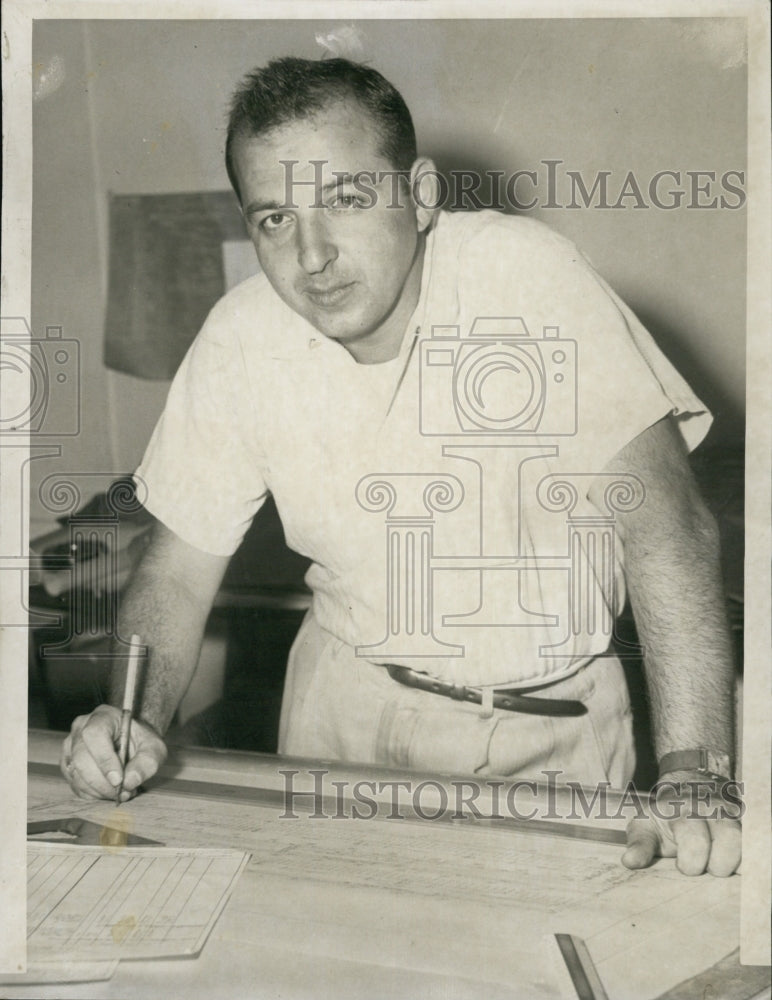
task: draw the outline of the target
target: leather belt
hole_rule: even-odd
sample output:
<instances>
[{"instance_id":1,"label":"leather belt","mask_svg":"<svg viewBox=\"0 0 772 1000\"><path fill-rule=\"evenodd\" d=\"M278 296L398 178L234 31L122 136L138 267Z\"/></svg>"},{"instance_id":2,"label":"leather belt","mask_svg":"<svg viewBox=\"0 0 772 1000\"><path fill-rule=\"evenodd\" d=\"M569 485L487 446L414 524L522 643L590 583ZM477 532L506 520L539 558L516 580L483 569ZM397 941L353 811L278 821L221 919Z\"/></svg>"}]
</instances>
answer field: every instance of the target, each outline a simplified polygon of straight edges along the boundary
<instances>
[{"instance_id":1,"label":"leather belt","mask_svg":"<svg viewBox=\"0 0 772 1000\"><path fill-rule=\"evenodd\" d=\"M553 716L580 716L587 713L587 708L582 702L575 700L542 698L522 694L516 690L500 689L493 692L492 707L522 713ZM401 684L459 701L465 701L483 705L483 696L481 689L455 685L441 681L426 674L401 665L391 664L384 664L391 678Z\"/></svg>"}]
</instances>

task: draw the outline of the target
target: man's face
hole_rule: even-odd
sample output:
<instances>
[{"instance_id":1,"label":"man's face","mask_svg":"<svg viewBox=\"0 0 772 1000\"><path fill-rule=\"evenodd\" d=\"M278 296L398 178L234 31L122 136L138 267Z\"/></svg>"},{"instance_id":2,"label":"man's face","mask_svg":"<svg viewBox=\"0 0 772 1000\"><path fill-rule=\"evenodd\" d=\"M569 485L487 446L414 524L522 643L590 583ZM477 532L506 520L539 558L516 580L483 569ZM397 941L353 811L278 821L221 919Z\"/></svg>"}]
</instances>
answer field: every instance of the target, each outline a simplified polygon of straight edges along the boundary
<instances>
[{"instance_id":1,"label":"man's face","mask_svg":"<svg viewBox=\"0 0 772 1000\"><path fill-rule=\"evenodd\" d=\"M367 114L353 99L334 103L311 118L290 122L260 137L237 140L233 159L240 186L243 211L261 268L280 297L324 335L343 344L359 362L378 362L396 356L420 290L423 242L418 235L429 223L429 213L414 206L404 182L397 183L393 166L378 151L378 138ZM382 171L388 175L379 182L377 174ZM353 179L359 175L359 191ZM291 167L281 161L295 161Z\"/></svg>"}]
</instances>

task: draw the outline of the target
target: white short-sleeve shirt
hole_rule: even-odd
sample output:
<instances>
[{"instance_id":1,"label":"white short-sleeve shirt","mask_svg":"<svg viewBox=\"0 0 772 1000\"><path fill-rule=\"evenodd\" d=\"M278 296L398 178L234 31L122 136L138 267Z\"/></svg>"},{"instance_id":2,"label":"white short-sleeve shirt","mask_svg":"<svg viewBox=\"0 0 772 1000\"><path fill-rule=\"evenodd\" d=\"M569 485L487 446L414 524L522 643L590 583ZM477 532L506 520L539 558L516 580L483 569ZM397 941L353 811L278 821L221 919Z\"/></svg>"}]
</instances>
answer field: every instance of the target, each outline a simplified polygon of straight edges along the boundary
<instances>
[{"instance_id":1,"label":"white short-sleeve shirt","mask_svg":"<svg viewBox=\"0 0 772 1000\"><path fill-rule=\"evenodd\" d=\"M649 426L671 413L689 450L697 445L710 426L710 416L629 309L614 294L570 242L534 220L486 212L438 214L427 239L421 294L398 357L384 364L362 365L286 306L261 274L239 285L215 306L175 377L166 408L136 475L147 485L147 508L189 544L224 556L234 552L268 490L274 495L289 545L313 561L307 576L319 625L367 659L405 664L459 684L526 686L566 675L609 647L609 625L624 599L623 551L613 528L615 504L635 501L636 484L609 485L609 507L600 512L585 497L591 483L620 449Z\"/></svg>"}]
</instances>

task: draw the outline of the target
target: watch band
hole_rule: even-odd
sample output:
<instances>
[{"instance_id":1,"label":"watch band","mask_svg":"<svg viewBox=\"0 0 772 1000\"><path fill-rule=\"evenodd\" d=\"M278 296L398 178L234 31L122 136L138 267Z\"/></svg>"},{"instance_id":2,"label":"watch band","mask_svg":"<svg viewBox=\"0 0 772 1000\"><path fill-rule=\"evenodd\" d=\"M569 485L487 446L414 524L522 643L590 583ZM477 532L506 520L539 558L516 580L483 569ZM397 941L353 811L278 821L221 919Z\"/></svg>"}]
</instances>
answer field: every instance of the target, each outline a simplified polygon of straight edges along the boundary
<instances>
[{"instance_id":1,"label":"watch band","mask_svg":"<svg viewBox=\"0 0 772 1000\"><path fill-rule=\"evenodd\" d=\"M661 775L677 771L696 771L704 774L706 778L726 781L731 780L731 762L728 754L703 747L692 749L673 751L666 754L659 760L659 774Z\"/></svg>"}]
</instances>

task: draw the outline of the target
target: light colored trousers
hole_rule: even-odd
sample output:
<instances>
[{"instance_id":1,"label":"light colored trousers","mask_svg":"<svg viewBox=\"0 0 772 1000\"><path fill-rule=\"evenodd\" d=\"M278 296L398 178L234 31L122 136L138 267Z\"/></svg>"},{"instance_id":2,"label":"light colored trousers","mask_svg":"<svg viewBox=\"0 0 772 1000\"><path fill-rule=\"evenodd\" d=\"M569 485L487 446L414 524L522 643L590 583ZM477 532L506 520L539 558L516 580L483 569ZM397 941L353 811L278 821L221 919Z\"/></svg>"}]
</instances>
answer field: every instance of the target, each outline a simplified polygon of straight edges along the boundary
<instances>
[{"instance_id":1,"label":"light colored trousers","mask_svg":"<svg viewBox=\"0 0 772 1000\"><path fill-rule=\"evenodd\" d=\"M480 706L407 687L392 679L383 667L356 656L353 649L320 627L310 611L298 634L289 657L279 735L279 752L291 755L453 774L545 780L542 771L560 771L557 781L574 781L587 785L608 780L614 788L623 788L631 780L635 762L629 694L621 665L615 657L599 657L568 678L538 691L539 698L579 699L589 711L580 717L541 716L495 709L491 718L484 717Z\"/></svg>"}]
</instances>

